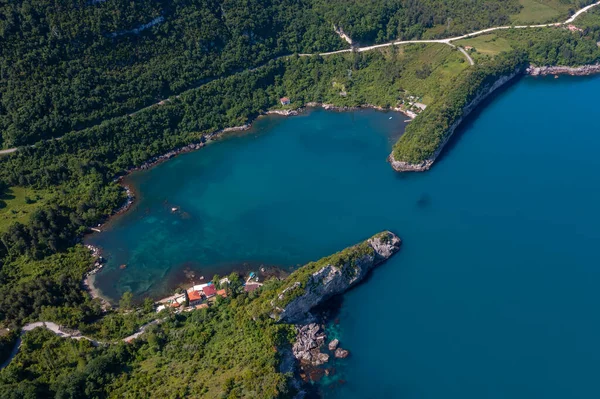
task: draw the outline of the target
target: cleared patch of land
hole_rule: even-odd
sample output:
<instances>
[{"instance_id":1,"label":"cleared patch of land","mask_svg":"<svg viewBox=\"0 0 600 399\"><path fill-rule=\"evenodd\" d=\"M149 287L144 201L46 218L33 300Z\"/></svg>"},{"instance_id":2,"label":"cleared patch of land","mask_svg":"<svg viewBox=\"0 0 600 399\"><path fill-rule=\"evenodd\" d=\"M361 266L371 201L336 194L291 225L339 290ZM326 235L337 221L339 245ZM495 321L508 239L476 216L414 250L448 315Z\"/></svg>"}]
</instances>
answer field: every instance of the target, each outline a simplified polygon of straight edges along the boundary
<instances>
[{"instance_id":1,"label":"cleared patch of land","mask_svg":"<svg viewBox=\"0 0 600 399\"><path fill-rule=\"evenodd\" d=\"M470 51L470 54L476 61L484 57L492 57L504 51L508 51L512 49L509 41L503 37L499 37L495 34L488 34L486 35L479 36L472 38L460 40L454 43L458 46L465 48ZM470 47L474 48L471 50L468 48Z\"/></svg>"},{"instance_id":2,"label":"cleared patch of land","mask_svg":"<svg viewBox=\"0 0 600 399\"><path fill-rule=\"evenodd\" d=\"M443 92L450 82L464 70L470 66L460 52L446 45L440 44L429 44L427 45L409 45L400 47L401 55L398 56L403 67L399 77L396 81L395 90L419 97L422 103L429 104ZM392 57L388 52L388 57Z\"/></svg>"},{"instance_id":3,"label":"cleared patch of land","mask_svg":"<svg viewBox=\"0 0 600 399\"><path fill-rule=\"evenodd\" d=\"M34 190L30 188L16 187L11 187L6 194L0 195L0 232L7 231L10 225L16 222L25 223L31 214L37 209L46 203L49 196L49 192Z\"/></svg>"},{"instance_id":4,"label":"cleared patch of land","mask_svg":"<svg viewBox=\"0 0 600 399\"><path fill-rule=\"evenodd\" d=\"M560 0L518 0L523 7L519 13L512 16L512 22L517 24L534 23L542 23L555 21L559 19L559 17L567 16L569 8L578 8L572 4L565 4L560 2Z\"/></svg>"}]
</instances>

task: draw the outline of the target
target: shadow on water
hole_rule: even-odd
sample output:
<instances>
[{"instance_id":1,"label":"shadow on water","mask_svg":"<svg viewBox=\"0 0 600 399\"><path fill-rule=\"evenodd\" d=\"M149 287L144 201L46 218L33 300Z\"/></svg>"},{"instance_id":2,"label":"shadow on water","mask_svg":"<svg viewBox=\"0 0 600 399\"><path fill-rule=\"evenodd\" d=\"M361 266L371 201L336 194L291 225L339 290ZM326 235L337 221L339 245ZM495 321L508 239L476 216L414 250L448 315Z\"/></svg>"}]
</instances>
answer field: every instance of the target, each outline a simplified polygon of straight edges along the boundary
<instances>
[{"instance_id":1,"label":"shadow on water","mask_svg":"<svg viewBox=\"0 0 600 399\"><path fill-rule=\"evenodd\" d=\"M441 152L433 166L433 169L443 163L447 157L447 153L452 151L459 143L465 133L471 129L473 125L490 104L495 101L498 97L503 95L510 90L523 78L522 74L499 88L492 93L475 108L463 121L457 128L452 136Z\"/></svg>"}]
</instances>

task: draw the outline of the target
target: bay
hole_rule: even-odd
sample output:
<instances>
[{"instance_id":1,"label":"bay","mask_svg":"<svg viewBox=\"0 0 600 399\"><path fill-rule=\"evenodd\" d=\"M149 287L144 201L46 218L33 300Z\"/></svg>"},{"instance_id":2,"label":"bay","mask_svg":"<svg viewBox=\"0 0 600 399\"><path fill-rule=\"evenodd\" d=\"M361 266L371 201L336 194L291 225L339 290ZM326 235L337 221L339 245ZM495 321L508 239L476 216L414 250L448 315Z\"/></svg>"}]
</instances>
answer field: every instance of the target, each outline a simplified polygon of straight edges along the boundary
<instances>
[{"instance_id":1,"label":"bay","mask_svg":"<svg viewBox=\"0 0 600 399\"><path fill-rule=\"evenodd\" d=\"M324 397L338 398L398 397L403 398L587 398L600 396L597 376L600 370L600 326L598 284L600 280L599 182L600 160L596 154L600 141L596 102L600 79L562 77L558 80L525 78L504 90L463 126L449 148L430 171L422 174L395 174L385 160L403 125L401 114L366 111L343 113L313 111L295 118L260 118L251 132L180 157L129 177L139 195L136 208L113 221L109 229L86 240L102 247L110 262L95 282L104 293L115 299L128 289L138 296L161 296L183 280L185 268L210 277L243 266L252 269L264 264L290 268L329 254L388 228L405 240L401 252L374 272L368 281L345 295L337 319L328 328L352 354L349 358L332 362L336 372L317 383Z\"/></svg>"}]
</instances>

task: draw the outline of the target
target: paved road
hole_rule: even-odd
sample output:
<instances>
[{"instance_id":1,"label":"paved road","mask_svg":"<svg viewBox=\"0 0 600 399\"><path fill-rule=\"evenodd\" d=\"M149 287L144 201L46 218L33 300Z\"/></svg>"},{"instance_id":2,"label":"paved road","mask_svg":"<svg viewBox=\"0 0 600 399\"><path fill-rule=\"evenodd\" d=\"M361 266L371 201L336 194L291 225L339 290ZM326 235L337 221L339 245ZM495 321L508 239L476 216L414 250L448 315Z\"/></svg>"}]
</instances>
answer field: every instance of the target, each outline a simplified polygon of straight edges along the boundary
<instances>
[{"instance_id":1,"label":"paved road","mask_svg":"<svg viewBox=\"0 0 600 399\"><path fill-rule=\"evenodd\" d=\"M317 53L303 53L297 55L302 57L317 56L326 56L354 52L363 52L386 47L398 45L424 43L438 43L445 44L456 47L452 42L499 30L515 28L516 29L538 28L556 26L560 26L572 23L579 16L594 7L600 5L600 0L583 8L574 13L570 18L563 22L545 24L531 25L503 26L488 28L460 36L443 39L419 40L393 41L376 45L361 47L355 47L347 49L329 52ZM129 116L133 116L142 111L153 107L163 105L171 101L171 99L167 98L156 103L142 108L129 114ZM210 82L219 78L208 78L202 80L198 86L185 90L186 91L197 89ZM10 148L12 149L0 150L0 155L9 154L18 150L18 148ZM471 65L474 65L474 61L464 50L459 47L459 50L464 54ZM293 55L285 55L274 58L274 60L286 58ZM247 70L251 71L256 70L265 66L266 64ZM178 98L179 94L172 97Z\"/></svg>"}]
</instances>

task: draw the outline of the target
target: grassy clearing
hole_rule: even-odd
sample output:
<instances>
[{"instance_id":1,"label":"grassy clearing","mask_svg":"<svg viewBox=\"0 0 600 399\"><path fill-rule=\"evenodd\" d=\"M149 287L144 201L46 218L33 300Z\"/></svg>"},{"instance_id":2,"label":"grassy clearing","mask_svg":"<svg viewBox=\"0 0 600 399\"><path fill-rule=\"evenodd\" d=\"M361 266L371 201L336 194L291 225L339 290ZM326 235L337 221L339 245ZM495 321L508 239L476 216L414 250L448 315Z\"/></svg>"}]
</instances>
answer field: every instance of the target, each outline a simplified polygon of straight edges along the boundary
<instances>
[{"instance_id":1,"label":"grassy clearing","mask_svg":"<svg viewBox=\"0 0 600 399\"><path fill-rule=\"evenodd\" d=\"M9 226L16 222L25 223L30 215L37 209L44 205L50 196L49 192L20 187L12 187L8 192L0 197L0 233L8 230Z\"/></svg>"},{"instance_id":2,"label":"grassy clearing","mask_svg":"<svg viewBox=\"0 0 600 399\"><path fill-rule=\"evenodd\" d=\"M438 44L424 45L410 45L405 47L404 52L406 59L404 71L398 80L398 89L422 98L421 102L429 104L443 92L453 79L470 66L462 54L446 45ZM431 66L431 73L425 78L418 76L418 71L422 69L426 65Z\"/></svg>"},{"instance_id":3,"label":"grassy clearing","mask_svg":"<svg viewBox=\"0 0 600 399\"><path fill-rule=\"evenodd\" d=\"M558 0L518 0L523 7L519 13L512 16L512 22L516 24L537 23L543 23L557 21L568 15L569 8L578 8L572 4L565 4Z\"/></svg>"},{"instance_id":4,"label":"grassy clearing","mask_svg":"<svg viewBox=\"0 0 600 399\"><path fill-rule=\"evenodd\" d=\"M503 37L499 37L495 34L488 34L458 41L453 44L463 47L471 46L473 49L470 54L475 61L477 62L481 60L493 57L504 51L510 51L512 47L509 41Z\"/></svg>"}]
</instances>

